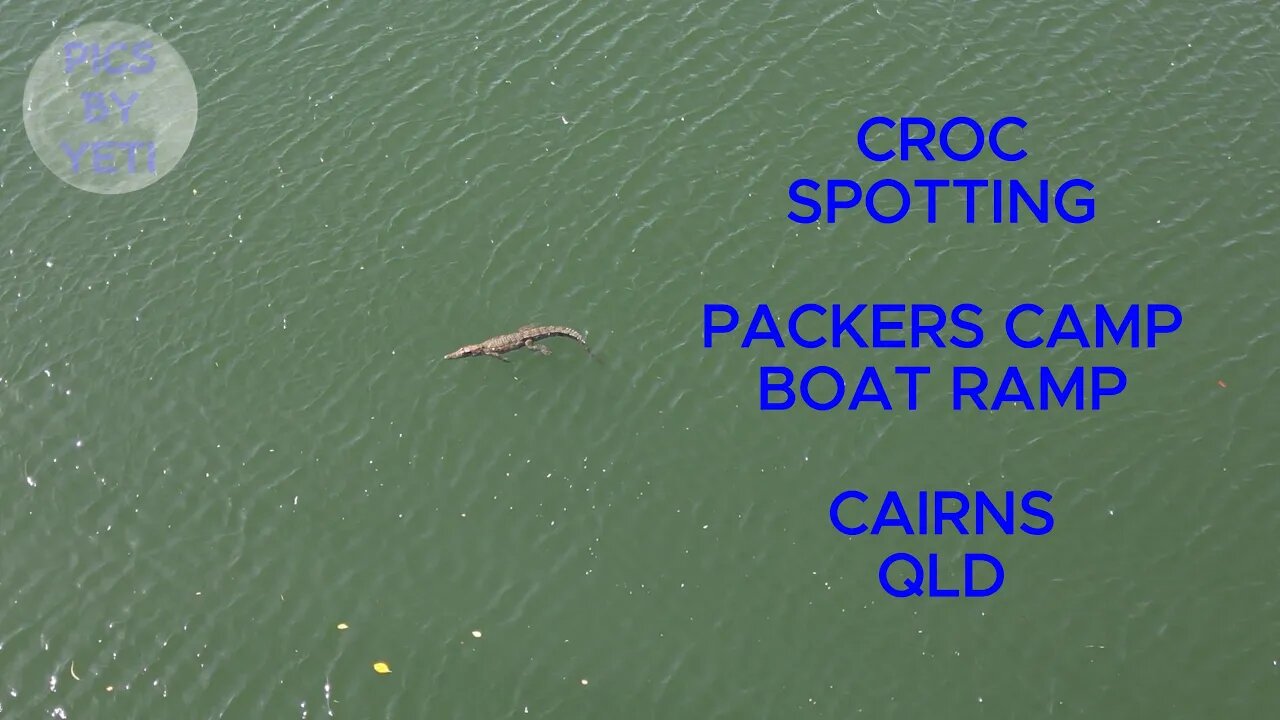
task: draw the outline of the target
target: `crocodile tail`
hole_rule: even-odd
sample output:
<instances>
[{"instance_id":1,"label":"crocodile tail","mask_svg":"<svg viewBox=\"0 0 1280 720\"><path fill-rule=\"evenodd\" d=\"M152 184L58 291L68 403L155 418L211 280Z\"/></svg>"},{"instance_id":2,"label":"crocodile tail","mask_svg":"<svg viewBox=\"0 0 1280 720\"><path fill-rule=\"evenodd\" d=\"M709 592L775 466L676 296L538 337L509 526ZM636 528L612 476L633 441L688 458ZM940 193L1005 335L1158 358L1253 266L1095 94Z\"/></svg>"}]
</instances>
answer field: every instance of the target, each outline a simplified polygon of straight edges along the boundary
<instances>
[{"instance_id":1,"label":"crocodile tail","mask_svg":"<svg viewBox=\"0 0 1280 720\"><path fill-rule=\"evenodd\" d=\"M583 336L579 333L573 330L573 337L581 343L588 356L590 357L598 363L603 364L603 361L593 352Z\"/></svg>"},{"instance_id":2,"label":"crocodile tail","mask_svg":"<svg viewBox=\"0 0 1280 720\"><path fill-rule=\"evenodd\" d=\"M585 338L581 333L571 328L563 326L552 326L549 330L551 334L571 338L577 341L586 347L587 345Z\"/></svg>"}]
</instances>

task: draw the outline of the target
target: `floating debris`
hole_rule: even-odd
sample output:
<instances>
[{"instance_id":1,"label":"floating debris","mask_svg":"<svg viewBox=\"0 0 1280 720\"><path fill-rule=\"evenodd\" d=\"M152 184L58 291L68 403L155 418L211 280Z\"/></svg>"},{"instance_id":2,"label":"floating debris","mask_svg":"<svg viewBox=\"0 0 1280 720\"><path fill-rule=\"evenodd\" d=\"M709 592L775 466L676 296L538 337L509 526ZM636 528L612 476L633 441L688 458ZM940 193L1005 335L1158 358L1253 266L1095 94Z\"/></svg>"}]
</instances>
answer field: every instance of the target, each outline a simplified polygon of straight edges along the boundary
<instances>
[{"instance_id":1,"label":"floating debris","mask_svg":"<svg viewBox=\"0 0 1280 720\"><path fill-rule=\"evenodd\" d=\"M375 662L373 665L373 669L380 674L387 674L391 673L391 670L386 662Z\"/></svg>"},{"instance_id":2,"label":"floating debris","mask_svg":"<svg viewBox=\"0 0 1280 720\"><path fill-rule=\"evenodd\" d=\"M584 686L588 685L588 680L584 678L582 680L581 678L580 684Z\"/></svg>"},{"instance_id":3,"label":"floating debris","mask_svg":"<svg viewBox=\"0 0 1280 720\"><path fill-rule=\"evenodd\" d=\"M341 630L345 630L349 628L348 624L344 623L338 623L337 625L337 629Z\"/></svg>"},{"instance_id":4,"label":"floating debris","mask_svg":"<svg viewBox=\"0 0 1280 720\"><path fill-rule=\"evenodd\" d=\"M76 675L74 667L74 661L71 662L70 669L70 674L74 679L78 681L81 679Z\"/></svg>"},{"instance_id":5,"label":"floating debris","mask_svg":"<svg viewBox=\"0 0 1280 720\"><path fill-rule=\"evenodd\" d=\"M477 638L481 638L482 637L482 633L481 631L477 629L478 630L473 630L471 633L473 637Z\"/></svg>"}]
</instances>

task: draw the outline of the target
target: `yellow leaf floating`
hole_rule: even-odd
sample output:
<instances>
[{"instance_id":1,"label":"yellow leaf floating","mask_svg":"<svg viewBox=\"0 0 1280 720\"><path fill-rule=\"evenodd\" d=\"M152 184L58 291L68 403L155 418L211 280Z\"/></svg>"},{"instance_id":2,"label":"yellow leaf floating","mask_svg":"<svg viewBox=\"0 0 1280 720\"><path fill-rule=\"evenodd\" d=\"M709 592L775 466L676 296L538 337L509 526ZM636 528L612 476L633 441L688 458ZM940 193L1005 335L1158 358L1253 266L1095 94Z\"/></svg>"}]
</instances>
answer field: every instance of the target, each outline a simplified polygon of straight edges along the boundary
<instances>
[{"instance_id":1,"label":"yellow leaf floating","mask_svg":"<svg viewBox=\"0 0 1280 720\"><path fill-rule=\"evenodd\" d=\"M345 623L340 623L337 625L337 629L342 630L348 629L349 626Z\"/></svg>"},{"instance_id":2,"label":"yellow leaf floating","mask_svg":"<svg viewBox=\"0 0 1280 720\"><path fill-rule=\"evenodd\" d=\"M380 674L387 674L391 673L391 670L386 662L375 662L373 665L373 669Z\"/></svg>"}]
</instances>

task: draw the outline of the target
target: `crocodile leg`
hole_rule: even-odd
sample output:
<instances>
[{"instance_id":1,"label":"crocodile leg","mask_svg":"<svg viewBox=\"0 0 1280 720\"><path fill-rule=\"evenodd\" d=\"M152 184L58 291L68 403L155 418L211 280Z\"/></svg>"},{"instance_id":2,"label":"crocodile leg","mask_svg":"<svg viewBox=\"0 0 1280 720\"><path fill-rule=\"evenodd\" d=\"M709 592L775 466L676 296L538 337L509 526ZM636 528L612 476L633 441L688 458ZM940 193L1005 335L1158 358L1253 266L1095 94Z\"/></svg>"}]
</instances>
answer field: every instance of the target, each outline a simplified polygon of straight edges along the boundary
<instances>
[{"instance_id":1,"label":"crocodile leg","mask_svg":"<svg viewBox=\"0 0 1280 720\"><path fill-rule=\"evenodd\" d=\"M538 345L532 340L526 340L524 344L526 348L536 351L544 355L550 355L551 353L550 349L542 345Z\"/></svg>"},{"instance_id":2,"label":"crocodile leg","mask_svg":"<svg viewBox=\"0 0 1280 720\"><path fill-rule=\"evenodd\" d=\"M484 354L490 357L495 358L507 363L510 363L510 360L504 357L500 354L491 352L487 352Z\"/></svg>"}]
</instances>

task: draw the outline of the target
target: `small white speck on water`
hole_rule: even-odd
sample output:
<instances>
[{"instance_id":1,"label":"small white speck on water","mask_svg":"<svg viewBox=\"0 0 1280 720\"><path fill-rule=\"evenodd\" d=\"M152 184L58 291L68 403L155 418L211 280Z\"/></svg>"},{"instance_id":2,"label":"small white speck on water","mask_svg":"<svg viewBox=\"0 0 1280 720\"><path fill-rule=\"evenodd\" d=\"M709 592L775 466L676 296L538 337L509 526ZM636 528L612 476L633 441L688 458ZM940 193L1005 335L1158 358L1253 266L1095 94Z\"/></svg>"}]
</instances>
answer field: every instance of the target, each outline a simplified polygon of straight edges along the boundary
<instances>
[{"instance_id":1,"label":"small white speck on water","mask_svg":"<svg viewBox=\"0 0 1280 720\"><path fill-rule=\"evenodd\" d=\"M479 629L471 631L472 636L475 638L480 638L482 637L482 633Z\"/></svg>"},{"instance_id":2,"label":"small white speck on water","mask_svg":"<svg viewBox=\"0 0 1280 720\"><path fill-rule=\"evenodd\" d=\"M25 480L30 487L37 487L36 481L30 476L26 476Z\"/></svg>"}]
</instances>

